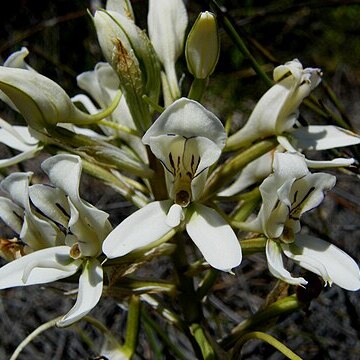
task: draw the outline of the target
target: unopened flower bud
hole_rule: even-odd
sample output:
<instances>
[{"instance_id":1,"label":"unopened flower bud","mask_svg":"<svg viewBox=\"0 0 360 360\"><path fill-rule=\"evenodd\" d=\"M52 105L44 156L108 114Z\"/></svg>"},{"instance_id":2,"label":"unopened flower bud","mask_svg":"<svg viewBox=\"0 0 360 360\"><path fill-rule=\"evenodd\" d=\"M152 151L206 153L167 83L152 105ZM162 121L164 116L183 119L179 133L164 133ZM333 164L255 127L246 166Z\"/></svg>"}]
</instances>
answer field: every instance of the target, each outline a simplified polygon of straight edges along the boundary
<instances>
[{"instance_id":1,"label":"unopened flower bud","mask_svg":"<svg viewBox=\"0 0 360 360\"><path fill-rule=\"evenodd\" d=\"M187 65L190 72L192 74L199 79L204 79L208 77L213 73L219 57L220 46L218 29L215 15L207 11L200 14L194 24L188 36L186 43L185 56L186 54Z\"/></svg>"}]
</instances>

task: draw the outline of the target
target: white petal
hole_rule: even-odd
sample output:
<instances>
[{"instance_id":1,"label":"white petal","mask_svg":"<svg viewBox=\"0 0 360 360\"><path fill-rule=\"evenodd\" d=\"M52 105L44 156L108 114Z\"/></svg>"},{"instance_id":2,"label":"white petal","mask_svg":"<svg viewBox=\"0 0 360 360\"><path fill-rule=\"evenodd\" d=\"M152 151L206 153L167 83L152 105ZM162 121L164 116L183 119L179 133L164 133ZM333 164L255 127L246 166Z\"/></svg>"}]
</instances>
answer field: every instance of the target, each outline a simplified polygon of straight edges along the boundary
<instances>
[{"instance_id":1,"label":"white petal","mask_svg":"<svg viewBox=\"0 0 360 360\"><path fill-rule=\"evenodd\" d=\"M323 279L326 281L332 282L345 289L355 291L360 289L360 273L359 268L355 261L346 253L334 245L315 237L307 235L298 235L296 238L295 245L283 245L283 250L286 255L296 261L301 266L319 275L323 275L322 267L324 267L329 277ZM313 264L319 264L316 266Z\"/></svg>"},{"instance_id":2,"label":"white petal","mask_svg":"<svg viewBox=\"0 0 360 360\"><path fill-rule=\"evenodd\" d=\"M0 88L11 100L24 117L30 127L36 130L41 130L49 124L55 125L60 122L69 122L77 124L88 124L94 122L93 118L89 115L81 111L72 103L70 98L58 84L36 72L22 69L4 67L0 66Z\"/></svg>"},{"instance_id":3,"label":"white petal","mask_svg":"<svg viewBox=\"0 0 360 360\"><path fill-rule=\"evenodd\" d=\"M354 164L355 160L354 158L337 158L327 161L318 161L307 159L305 159L308 168L320 169L325 168L343 167L348 166Z\"/></svg>"},{"instance_id":4,"label":"white petal","mask_svg":"<svg viewBox=\"0 0 360 360\"><path fill-rule=\"evenodd\" d=\"M29 211L30 206L29 199L28 190L29 186L29 182L33 173L31 172L23 173L17 172L19 173L12 173L4 179L2 180L1 185L2 190L9 194L9 195L15 203L19 205L25 209Z\"/></svg>"},{"instance_id":5,"label":"white petal","mask_svg":"<svg viewBox=\"0 0 360 360\"><path fill-rule=\"evenodd\" d=\"M185 33L188 21L186 9L182 0L149 0L148 23L148 30L151 41L160 60L164 65L169 62L175 62L177 58L181 55Z\"/></svg>"},{"instance_id":6,"label":"white petal","mask_svg":"<svg viewBox=\"0 0 360 360\"><path fill-rule=\"evenodd\" d=\"M32 70L34 71L25 61L26 56L30 53L26 47L22 47L20 50L13 53L8 57L4 63L4 66L9 67L16 68L20 68L28 70Z\"/></svg>"},{"instance_id":7,"label":"white petal","mask_svg":"<svg viewBox=\"0 0 360 360\"><path fill-rule=\"evenodd\" d=\"M222 217L213 209L200 204L194 204L194 211L186 225L186 229L189 235L201 252L207 262L214 268L224 271L231 271L231 269L239 265L242 259L242 251L237 237L232 229Z\"/></svg>"},{"instance_id":8,"label":"white petal","mask_svg":"<svg viewBox=\"0 0 360 360\"><path fill-rule=\"evenodd\" d=\"M301 127L291 132L291 135L294 139L294 145L300 149L305 150L323 150L359 144L360 142L360 136L348 130L338 127L330 125L323 126L319 125L313 125L311 126Z\"/></svg>"},{"instance_id":9,"label":"white petal","mask_svg":"<svg viewBox=\"0 0 360 360\"><path fill-rule=\"evenodd\" d=\"M74 198L79 198L79 186L82 167L81 158L78 156L67 154L60 154L49 158L42 162L41 166L44 171L48 176L52 184L57 187L63 190L69 197Z\"/></svg>"},{"instance_id":10,"label":"white petal","mask_svg":"<svg viewBox=\"0 0 360 360\"><path fill-rule=\"evenodd\" d=\"M14 149L21 151L28 151L36 148L38 144L38 140L31 135L27 126L12 126L2 119L0 117L0 142Z\"/></svg>"},{"instance_id":11,"label":"white petal","mask_svg":"<svg viewBox=\"0 0 360 360\"><path fill-rule=\"evenodd\" d=\"M111 229L110 223L108 221L108 214L87 203L80 198L79 193L79 185L82 167L80 157L74 155L64 154L59 154L45 160L42 164L42 168L47 174L53 184L63 190L69 197L72 203L79 213L81 218L95 231L99 239L104 239Z\"/></svg>"},{"instance_id":12,"label":"white petal","mask_svg":"<svg viewBox=\"0 0 360 360\"><path fill-rule=\"evenodd\" d=\"M273 276L286 282L292 285L306 285L307 281L302 277L296 278L292 277L290 273L284 268L284 266L281 254L281 247L274 241L268 238L266 245L266 254L268 265L269 270Z\"/></svg>"},{"instance_id":13,"label":"white petal","mask_svg":"<svg viewBox=\"0 0 360 360\"><path fill-rule=\"evenodd\" d=\"M310 173L302 178L298 179L294 183L291 191L293 196L292 205L292 209L298 208L296 211L299 216L304 213L316 207L323 201L324 197L324 192L329 190L333 188L336 182L336 177L332 175L325 173Z\"/></svg>"},{"instance_id":14,"label":"white petal","mask_svg":"<svg viewBox=\"0 0 360 360\"><path fill-rule=\"evenodd\" d=\"M234 195L238 193L268 176L272 170L273 157L274 153L272 152L268 152L245 166L238 176L234 183L227 188L222 191L217 195L222 196L230 196Z\"/></svg>"},{"instance_id":15,"label":"white petal","mask_svg":"<svg viewBox=\"0 0 360 360\"><path fill-rule=\"evenodd\" d=\"M69 221L68 226L72 234L75 235L78 240L78 244L81 256L88 257L95 257L99 255L101 251L101 246L106 234L98 234L94 228L93 224L89 218L83 214L79 213L78 209L77 209L69 198L70 213L70 217Z\"/></svg>"},{"instance_id":16,"label":"white petal","mask_svg":"<svg viewBox=\"0 0 360 360\"><path fill-rule=\"evenodd\" d=\"M17 164L21 162L32 158L41 150L42 150L42 146L37 147L37 146L30 149L32 150L25 151L15 156L9 158L3 159L0 160L0 168L8 167Z\"/></svg>"},{"instance_id":17,"label":"white petal","mask_svg":"<svg viewBox=\"0 0 360 360\"><path fill-rule=\"evenodd\" d=\"M221 149L212 141L207 138L200 136L193 137L189 139L185 139L183 136L173 135L158 135L150 138L150 147L155 156L162 162L168 171L174 172L172 161L175 163L175 166L179 165L184 168L185 172L190 172L194 177L217 161L221 154ZM170 152L172 156L170 161Z\"/></svg>"},{"instance_id":18,"label":"white petal","mask_svg":"<svg viewBox=\"0 0 360 360\"><path fill-rule=\"evenodd\" d=\"M207 138L216 144L221 150L224 147L226 139L226 134L223 126L220 120L213 114L197 102L186 98L181 98L168 107L159 117L147 131L143 137L143 143L149 145L151 137L160 135L173 134L190 138L195 136Z\"/></svg>"},{"instance_id":19,"label":"white petal","mask_svg":"<svg viewBox=\"0 0 360 360\"><path fill-rule=\"evenodd\" d=\"M113 258L125 255L135 249L137 249L147 245L159 239L168 233L173 228L166 224L167 214L171 205L173 204L172 201L164 201L152 202L129 216L112 231L103 242L103 251L108 258Z\"/></svg>"},{"instance_id":20,"label":"white petal","mask_svg":"<svg viewBox=\"0 0 360 360\"><path fill-rule=\"evenodd\" d=\"M32 209L29 200L29 183L32 173L28 172L29 173L12 173L2 181L1 186L10 195L13 201L25 209L23 228L20 233L20 238L24 241L34 250L36 250L48 247L62 244L63 234L57 226L51 221Z\"/></svg>"},{"instance_id":21,"label":"white petal","mask_svg":"<svg viewBox=\"0 0 360 360\"><path fill-rule=\"evenodd\" d=\"M309 169L310 168L329 168L349 166L353 164L356 161L352 158L339 158L333 159L329 161L318 161L305 158L305 162ZM294 147L286 136L277 136L277 139L283 148L284 147L287 151L292 152L296 152L298 151L294 148L296 141L292 141L294 142ZM297 130L293 131L296 132Z\"/></svg>"},{"instance_id":22,"label":"white petal","mask_svg":"<svg viewBox=\"0 0 360 360\"><path fill-rule=\"evenodd\" d=\"M101 265L97 259L87 260L79 280L79 287L77 300L74 306L62 319L58 321L56 325L60 327L65 327L70 325L84 317L94 308L101 298L103 287L103 270Z\"/></svg>"},{"instance_id":23,"label":"white petal","mask_svg":"<svg viewBox=\"0 0 360 360\"><path fill-rule=\"evenodd\" d=\"M187 12L184 4L182 0L149 0L148 25L149 36L157 55L164 67L173 97L176 98L180 95L175 68L175 62L182 52L185 33L188 22Z\"/></svg>"},{"instance_id":24,"label":"white petal","mask_svg":"<svg viewBox=\"0 0 360 360\"><path fill-rule=\"evenodd\" d=\"M65 194L61 189L52 187L47 185L40 184L36 184L29 187L29 192L30 198L33 204L46 216L51 219L55 222L60 224L65 227L67 227L70 215L70 210L69 206L68 201Z\"/></svg>"},{"instance_id":25,"label":"white petal","mask_svg":"<svg viewBox=\"0 0 360 360\"><path fill-rule=\"evenodd\" d=\"M308 174L309 171L306 165L304 156L299 153L293 153L285 152L287 153L276 152L274 156L274 163L273 165L275 174L279 184L286 180L290 178L300 178Z\"/></svg>"},{"instance_id":26,"label":"white petal","mask_svg":"<svg viewBox=\"0 0 360 360\"><path fill-rule=\"evenodd\" d=\"M0 197L0 217L4 222L9 227L18 234L20 234L23 221L24 211L21 207L17 205L9 199L4 197Z\"/></svg>"},{"instance_id":27,"label":"white petal","mask_svg":"<svg viewBox=\"0 0 360 360\"><path fill-rule=\"evenodd\" d=\"M119 87L119 79L117 75L114 70L109 63L100 62L96 64L94 71L90 71L84 72L77 76L77 83L80 88L84 90L91 95L94 100L102 107L109 106L115 96L117 91Z\"/></svg>"},{"instance_id":28,"label":"white petal","mask_svg":"<svg viewBox=\"0 0 360 360\"><path fill-rule=\"evenodd\" d=\"M184 218L183 209L180 205L176 204L173 204L170 208L166 218L166 223L169 227L173 228L179 225L180 223Z\"/></svg>"},{"instance_id":29,"label":"white petal","mask_svg":"<svg viewBox=\"0 0 360 360\"><path fill-rule=\"evenodd\" d=\"M0 268L0 289L9 288L19 286L24 286L47 283L68 277L74 274L81 263L70 258L69 254L70 248L67 246L60 246L41 250L34 252L19 258L7 264Z\"/></svg>"},{"instance_id":30,"label":"white petal","mask_svg":"<svg viewBox=\"0 0 360 360\"><path fill-rule=\"evenodd\" d=\"M130 0L107 0L106 3L106 10L118 12L124 16L125 16L133 20L134 19L134 15Z\"/></svg>"}]
</instances>

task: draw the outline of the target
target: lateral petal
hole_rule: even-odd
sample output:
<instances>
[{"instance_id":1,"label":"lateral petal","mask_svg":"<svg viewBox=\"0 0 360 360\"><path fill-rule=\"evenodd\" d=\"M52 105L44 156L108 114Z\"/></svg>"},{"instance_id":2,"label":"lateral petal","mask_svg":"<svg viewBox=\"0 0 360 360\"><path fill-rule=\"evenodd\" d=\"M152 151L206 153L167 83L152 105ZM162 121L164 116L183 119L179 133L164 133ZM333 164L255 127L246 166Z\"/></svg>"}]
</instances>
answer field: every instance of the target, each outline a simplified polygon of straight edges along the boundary
<instances>
[{"instance_id":1,"label":"lateral petal","mask_svg":"<svg viewBox=\"0 0 360 360\"><path fill-rule=\"evenodd\" d=\"M335 246L319 238L308 235L298 235L296 238L295 244L290 245L284 244L282 245L285 255L297 262L301 266L321 276L323 276L325 281L331 283L332 282L347 290L355 291L360 289L360 273L359 268L355 261L347 254L342 250ZM326 272L324 277L324 272L323 268L325 268Z\"/></svg>"},{"instance_id":2,"label":"lateral petal","mask_svg":"<svg viewBox=\"0 0 360 360\"><path fill-rule=\"evenodd\" d=\"M90 312L94 308L101 298L103 287L103 270L99 261L95 259L87 260L79 280L79 285L78 296L75 304L71 310L60 320L55 324L59 327L65 327L70 325L79 320Z\"/></svg>"},{"instance_id":3,"label":"lateral petal","mask_svg":"<svg viewBox=\"0 0 360 360\"><path fill-rule=\"evenodd\" d=\"M67 246L59 246L50 248L39 250L19 258L7 264L0 268L0 289L10 288L14 287L48 283L71 276L76 272L80 264L81 263L70 258L69 254L70 248Z\"/></svg>"},{"instance_id":4,"label":"lateral petal","mask_svg":"<svg viewBox=\"0 0 360 360\"><path fill-rule=\"evenodd\" d=\"M186 229L189 235L201 252L207 262L214 268L224 271L231 271L231 269L239 265L242 259L242 253L238 238L232 229L222 217L213 209L201 204L194 204L194 211L186 225Z\"/></svg>"},{"instance_id":5,"label":"lateral petal","mask_svg":"<svg viewBox=\"0 0 360 360\"><path fill-rule=\"evenodd\" d=\"M293 139L294 145L302 150L325 150L340 147L342 147L359 144L360 142L360 136L350 131L336 126L328 125L310 125L312 126L301 127L291 131L291 136Z\"/></svg>"},{"instance_id":6,"label":"lateral petal","mask_svg":"<svg viewBox=\"0 0 360 360\"><path fill-rule=\"evenodd\" d=\"M147 245L159 239L168 233L173 228L166 223L168 210L173 203L170 199L163 201L157 201L148 204L128 217L115 228L106 238L103 243L103 253L109 258L114 258L122 256L134 250Z\"/></svg>"},{"instance_id":7,"label":"lateral petal","mask_svg":"<svg viewBox=\"0 0 360 360\"><path fill-rule=\"evenodd\" d=\"M292 285L306 285L307 281L301 277L296 278L292 277L290 273L284 268L284 266L281 254L281 246L271 239L268 239L266 245L266 256L269 270L272 275L277 278Z\"/></svg>"}]
</instances>

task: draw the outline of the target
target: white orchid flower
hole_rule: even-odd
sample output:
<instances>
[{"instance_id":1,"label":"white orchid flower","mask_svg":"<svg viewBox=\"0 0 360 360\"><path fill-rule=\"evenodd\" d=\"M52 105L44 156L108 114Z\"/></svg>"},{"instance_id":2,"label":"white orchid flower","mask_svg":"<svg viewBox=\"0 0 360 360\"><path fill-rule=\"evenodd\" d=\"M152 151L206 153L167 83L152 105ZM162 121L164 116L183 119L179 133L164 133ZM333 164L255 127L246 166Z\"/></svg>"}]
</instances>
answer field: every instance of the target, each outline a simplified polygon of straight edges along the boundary
<instances>
[{"instance_id":1,"label":"white orchid flower","mask_svg":"<svg viewBox=\"0 0 360 360\"><path fill-rule=\"evenodd\" d=\"M348 146L355 145L360 143L360 136L348 130L338 127L330 125L311 125L309 126L297 128L283 136L278 136L277 138L280 144L277 148L277 151L286 151L294 153L309 150L316 150L318 151ZM272 171L273 156L274 152L271 151L248 164L239 174L233 183L225 189L218 193L219 196L232 196L242 191L248 187L266 178ZM305 162L309 169L313 168L315 169L341 167L352 165L356 160L352 158L335 158L331 160L313 160L305 158Z\"/></svg>"},{"instance_id":2,"label":"white orchid flower","mask_svg":"<svg viewBox=\"0 0 360 360\"><path fill-rule=\"evenodd\" d=\"M6 177L1 183L1 189L13 200L3 197L0 198L1 209L0 214L5 223L17 233L22 241L26 244L25 251L29 252L55 246L63 243L65 237L61 230L56 225L41 214L33 209L31 205L29 182L32 176L32 172L22 173L13 173Z\"/></svg>"},{"instance_id":3,"label":"white orchid flower","mask_svg":"<svg viewBox=\"0 0 360 360\"><path fill-rule=\"evenodd\" d=\"M346 254L336 247L320 239L308 236L299 235L300 229L300 218L302 214L318 206L324 198L324 191L330 190L335 184L336 177L325 173L310 173L303 156L296 153L275 153L274 160L274 173L265 179L260 187L263 203L256 219L245 225L248 230L259 232L267 236L266 254L270 271L274 276L294 285L306 285L307 281L302 278L294 278L284 267L281 254L282 253L296 261L301 266L322 276L326 283L330 284L333 282L346 289L354 290L360 287L360 279L359 270L355 262ZM331 267L334 260L337 265L332 271Z\"/></svg>"},{"instance_id":4,"label":"white orchid flower","mask_svg":"<svg viewBox=\"0 0 360 360\"><path fill-rule=\"evenodd\" d=\"M79 157L71 155L57 155L44 161L42 166L55 188L39 184L28 187L28 181L29 175L23 176L15 174L19 179L14 179L12 174L2 182L3 187L13 199L15 203L1 199L2 203L7 205L6 209L2 208L0 215L6 223L19 233L19 237L31 248L32 252L13 261L0 268L0 289L51 282L71 276L81 269L79 284L78 296L74 306L56 325L61 326L68 326L85 316L97 303L101 297L103 285L103 272L101 264L97 258L101 253L102 242L111 229L110 224L107 219L108 215L92 206L79 197L79 183L81 172L81 161ZM28 240L23 236L24 229L38 224L40 220L56 232L61 230L58 224L67 231L62 238L56 238L56 242L37 249L33 237ZM46 233L46 226L40 234L40 225L37 234L38 242ZM30 200L42 214L41 216L31 209ZM24 222L21 227L20 220L23 216Z\"/></svg>"},{"instance_id":5,"label":"white orchid flower","mask_svg":"<svg viewBox=\"0 0 360 360\"><path fill-rule=\"evenodd\" d=\"M301 63L296 59L274 68L273 77L276 84L269 89L258 102L244 127L228 138L227 146L230 150L245 146L262 137L276 135L279 142L287 151L303 151L309 149L322 150L352 145L360 143L360 138L357 134L335 126L308 126L296 128L300 104L321 81L321 70L317 68L303 68ZM338 167L351 165L355 159L346 159L340 158L329 161L307 161L310 167Z\"/></svg>"},{"instance_id":6,"label":"white orchid flower","mask_svg":"<svg viewBox=\"0 0 360 360\"><path fill-rule=\"evenodd\" d=\"M125 97L134 121L138 130L144 131L151 125L151 119L148 104L141 99L145 95L157 104L160 91L160 66L153 47L149 39L141 29L132 20L118 12L114 11L96 11L94 17L94 21L100 46L107 62L113 67L120 81L120 86Z\"/></svg>"},{"instance_id":7,"label":"white orchid flower","mask_svg":"<svg viewBox=\"0 0 360 360\"><path fill-rule=\"evenodd\" d=\"M188 18L186 8L182 0L149 0L148 23L148 30L150 39L157 54L164 68L171 94L173 99L180 98L180 91L175 66L176 61L182 53L186 28L188 24Z\"/></svg>"},{"instance_id":8,"label":"white orchid flower","mask_svg":"<svg viewBox=\"0 0 360 360\"><path fill-rule=\"evenodd\" d=\"M299 105L321 81L321 71L317 68L303 68L301 63L296 59L279 66L274 69L273 76L276 83L266 92L258 102L244 127L228 138L227 146L237 148L246 145L259 138L274 135L279 135L292 129L297 119Z\"/></svg>"},{"instance_id":9,"label":"white orchid flower","mask_svg":"<svg viewBox=\"0 0 360 360\"><path fill-rule=\"evenodd\" d=\"M165 170L167 187L170 200L156 201L147 205L130 216L114 229L105 240L103 244L103 252L110 258L118 257L126 254L135 249L142 247L159 239L181 224L185 223L186 230L209 264L218 270L229 271L241 263L241 250L237 237L231 228L221 216L213 209L202 204L198 201L204 188L208 168L217 161L225 144L226 135L223 126L218 118L198 103L189 99L181 98L168 107L147 131L143 138L143 142L148 145L153 153L162 163Z\"/></svg>"},{"instance_id":10,"label":"white orchid flower","mask_svg":"<svg viewBox=\"0 0 360 360\"><path fill-rule=\"evenodd\" d=\"M78 125L85 125L99 121L102 118L107 116L101 112L97 114L99 116L90 115L79 110L73 103L70 98L66 93L58 84L46 77L36 72L25 69L0 66L0 88L12 102L8 105L15 105L17 109L23 116L30 127L41 132L49 125L55 126L59 123L70 123Z\"/></svg>"}]
</instances>

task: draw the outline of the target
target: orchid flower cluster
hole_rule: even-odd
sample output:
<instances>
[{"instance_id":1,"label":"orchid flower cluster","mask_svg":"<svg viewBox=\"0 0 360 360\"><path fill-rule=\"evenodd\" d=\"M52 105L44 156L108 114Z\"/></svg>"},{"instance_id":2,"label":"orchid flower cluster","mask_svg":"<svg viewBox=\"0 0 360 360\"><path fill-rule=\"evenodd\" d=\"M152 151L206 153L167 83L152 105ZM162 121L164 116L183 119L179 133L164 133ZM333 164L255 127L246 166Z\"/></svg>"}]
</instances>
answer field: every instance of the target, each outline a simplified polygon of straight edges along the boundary
<instances>
[{"instance_id":1,"label":"orchid flower cluster","mask_svg":"<svg viewBox=\"0 0 360 360\"><path fill-rule=\"evenodd\" d=\"M326 193L335 186L336 176L326 170L348 168L356 164L355 158L336 158L329 161L308 159L308 150L325 150L359 144L360 136L347 129L332 125L302 125L299 121L301 104L321 82L322 72L317 68L304 68L297 58L273 68L273 84L258 101L245 125L228 135L223 121L200 102L219 59L220 49L217 15L209 11L201 12L189 30L187 10L182 0L149 0L147 32L137 26L131 3L126 0L108 0L106 6L91 15L104 58L94 69L78 75L77 83L82 92L72 98L55 82L39 73L26 62L27 49L23 48L11 55L0 68L0 99L23 117L23 124L13 125L0 118L0 141L17 154L0 160L0 165L6 174L1 183L0 218L14 232L14 238L1 240L0 255L8 262L0 268L0 289L62 281L78 282L77 299L72 309L56 321L57 326L66 327L86 317L104 295L133 281L133 295L114 298L129 308L129 332L137 333L141 317L134 309L142 303L155 310L173 325L177 308L161 312L159 298L178 298L183 314L177 321L177 331L183 331L193 345L197 357L218 358L218 346L229 352L244 333L234 329L226 342L213 337L205 329L202 305L221 271L224 276L235 276L244 255L254 252L264 253L269 271L280 282L306 289L308 282L301 268L319 276L325 285L335 285L354 292L360 288L360 272L356 261L338 247L301 229L301 215L321 205ZM137 209L113 228L107 214L80 197L82 170L114 189L120 198L130 201ZM174 282L166 283L156 277L146 285L136 288L136 270L161 257L168 257L176 275ZM11 172L15 165L40 155L48 154L41 167L48 180L44 185L33 182L33 172ZM112 337L100 352L111 359L132 358L137 342L121 344ZM181 76L176 65L182 54L186 55L187 73ZM292 274L284 262L284 256L299 266ZM188 92L180 78L186 76L193 82ZM298 301L298 310L305 305L291 294L288 301ZM223 204L235 204L231 210Z\"/></svg>"}]
</instances>

